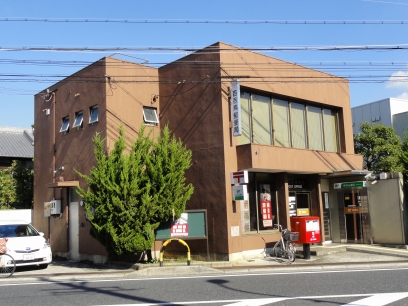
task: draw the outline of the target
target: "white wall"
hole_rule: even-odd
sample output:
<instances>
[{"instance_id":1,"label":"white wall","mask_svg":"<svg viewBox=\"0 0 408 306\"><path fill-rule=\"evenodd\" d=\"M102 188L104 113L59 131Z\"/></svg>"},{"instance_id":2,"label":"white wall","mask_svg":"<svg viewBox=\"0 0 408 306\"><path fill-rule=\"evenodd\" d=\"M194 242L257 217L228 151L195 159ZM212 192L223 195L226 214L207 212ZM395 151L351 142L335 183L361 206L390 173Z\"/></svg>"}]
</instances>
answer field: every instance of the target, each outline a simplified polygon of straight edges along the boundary
<instances>
[{"instance_id":1,"label":"white wall","mask_svg":"<svg viewBox=\"0 0 408 306\"><path fill-rule=\"evenodd\" d=\"M31 223L32 223L33 217L33 210L27 209L18 209L14 210L0 210L0 220L3 221L25 221Z\"/></svg>"},{"instance_id":2,"label":"white wall","mask_svg":"<svg viewBox=\"0 0 408 306\"><path fill-rule=\"evenodd\" d=\"M386 126L394 126L393 118L395 118L395 115L404 112L408 112L408 100L393 98L389 98L354 107L352 109L353 134L357 134L360 132L359 129L360 123L364 122L368 122L372 124L382 124Z\"/></svg>"}]
</instances>

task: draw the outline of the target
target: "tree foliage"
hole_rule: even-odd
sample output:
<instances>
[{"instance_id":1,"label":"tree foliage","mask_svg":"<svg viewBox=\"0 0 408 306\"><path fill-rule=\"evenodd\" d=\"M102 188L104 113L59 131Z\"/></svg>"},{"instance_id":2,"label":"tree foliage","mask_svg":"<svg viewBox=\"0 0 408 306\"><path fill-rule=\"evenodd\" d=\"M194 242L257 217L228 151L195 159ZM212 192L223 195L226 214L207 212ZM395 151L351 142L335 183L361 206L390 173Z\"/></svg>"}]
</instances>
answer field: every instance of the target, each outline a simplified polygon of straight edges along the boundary
<instances>
[{"instance_id":1,"label":"tree foliage","mask_svg":"<svg viewBox=\"0 0 408 306\"><path fill-rule=\"evenodd\" d=\"M20 161L13 161L12 168L12 173L15 184L15 202L14 207L20 209L33 209L34 182L34 171L32 167L26 167L24 163Z\"/></svg>"},{"instance_id":2,"label":"tree foliage","mask_svg":"<svg viewBox=\"0 0 408 306\"><path fill-rule=\"evenodd\" d=\"M23 162L14 160L12 166L5 169L0 169L0 209L33 209L33 184L34 172L32 168L25 166Z\"/></svg>"},{"instance_id":3,"label":"tree foliage","mask_svg":"<svg viewBox=\"0 0 408 306\"><path fill-rule=\"evenodd\" d=\"M393 127L387 127L381 124L377 125L371 124L367 122L360 123L360 129L361 133L356 135L354 138L355 153L363 155L364 168L370 171L387 172L401 172L403 168L400 157L402 152L402 143L398 135L397 136Z\"/></svg>"},{"instance_id":4,"label":"tree foliage","mask_svg":"<svg viewBox=\"0 0 408 306\"><path fill-rule=\"evenodd\" d=\"M16 194L15 193L15 186L12 174L12 168L10 167L5 169L0 169L0 209L12 209L12 203L14 203Z\"/></svg>"},{"instance_id":5,"label":"tree foliage","mask_svg":"<svg viewBox=\"0 0 408 306\"><path fill-rule=\"evenodd\" d=\"M130 254L151 249L154 239L153 231L163 222L167 222L173 218L179 218L193 192L193 185L185 183L185 172L191 165L191 151L186 149L180 140L172 137L167 125L156 139L152 139L151 134L145 135L145 129L143 125L136 140L131 144L130 148L126 146L125 134L123 128L119 128L119 137L115 142L114 147L109 153L105 153L104 140L97 133L93 139L95 155L97 166L92 168L89 176L76 172L87 181L88 187L87 191L78 187L78 193L84 200L84 205L91 227L90 234L104 246L110 254Z\"/></svg>"}]
</instances>

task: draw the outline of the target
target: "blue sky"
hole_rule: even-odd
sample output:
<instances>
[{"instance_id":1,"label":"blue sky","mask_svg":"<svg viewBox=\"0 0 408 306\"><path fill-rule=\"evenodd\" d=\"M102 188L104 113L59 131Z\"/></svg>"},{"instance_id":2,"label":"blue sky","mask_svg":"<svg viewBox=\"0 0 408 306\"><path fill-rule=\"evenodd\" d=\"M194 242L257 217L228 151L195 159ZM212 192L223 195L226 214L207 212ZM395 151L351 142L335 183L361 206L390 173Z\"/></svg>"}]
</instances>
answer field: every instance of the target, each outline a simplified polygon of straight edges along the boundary
<instances>
[{"instance_id":1,"label":"blue sky","mask_svg":"<svg viewBox=\"0 0 408 306\"><path fill-rule=\"evenodd\" d=\"M0 126L30 127L33 122L33 95L51 85L40 80L42 75L69 75L82 68L73 66L34 64L26 64L30 61L80 61L93 62L114 52L81 52L25 51L20 49L31 47L51 48L60 47L80 48L91 47L204 47L219 41L242 47L345 46L408 45L408 0L246 0L201 0L153 0L149 1L129 0L104 1L86 0L55 1L0 0ZM295 62L341 76L363 76L363 80L371 80L376 75L381 75L382 83L350 83L350 99L352 107L390 97L408 98L408 82L386 82L393 75L408 78L408 49L391 51L312 51L268 52L264 54L288 61ZM143 52L133 51L117 57L138 62L144 61L168 63L186 54L182 52ZM300 21L384 21L384 24L294 24L290 22L286 24L231 24L238 20L252 21L256 20L269 21L275 20ZM145 24L113 22L98 23L94 22L72 22L85 19L94 20L149 20ZM326 62L345 63L340 69L326 70ZM29 21L38 18L53 20L65 18L70 22L59 22ZM182 23L153 23L154 20L180 20ZM204 24L186 23L187 20L205 20L210 22ZM391 24L391 21L405 21L405 24ZM10 46L21 50L15 51L6 51ZM379 64L383 65L380 70L372 70ZM28 21L14 21L24 16ZM215 23L215 21L230 21L230 23ZM33 75L29 81L23 75ZM321 62L322 68L314 66ZM356 67L355 63L363 64Z\"/></svg>"}]
</instances>

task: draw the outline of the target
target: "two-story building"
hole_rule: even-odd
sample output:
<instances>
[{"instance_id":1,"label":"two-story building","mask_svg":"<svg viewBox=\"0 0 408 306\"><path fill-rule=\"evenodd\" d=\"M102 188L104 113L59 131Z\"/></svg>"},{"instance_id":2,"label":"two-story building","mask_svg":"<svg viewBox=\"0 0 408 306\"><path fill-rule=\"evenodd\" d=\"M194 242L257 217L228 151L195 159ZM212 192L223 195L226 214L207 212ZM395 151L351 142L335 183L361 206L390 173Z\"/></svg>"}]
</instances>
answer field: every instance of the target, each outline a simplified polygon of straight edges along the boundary
<instances>
[{"instance_id":1,"label":"two-story building","mask_svg":"<svg viewBox=\"0 0 408 306\"><path fill-rule=\"evenodd\" d=\"M108 255L102 246L89 235L89 225L75 189L77 185L87 187L74 170L86 173L95 165L92 138L98 131L106 140L106 150L112 148L120 123L124 124L128 138L137 137L137 131L142 122L152 127L155 134L165 124L192 152L192 166L186 173L187 181L195 185L195 192L187 204L187 210L206 210L207 240L189 241L192 256L210 254L210 260L232 260L244 257L258 256L279 239L280 233L272 226L278 223L290 228L290 215L296 215L297 208L321 219L322 241L345 241L343 204L337 201L337 191L333 190L334 182L361 179L365 173L362 169L362 157L354 153L348 80L223 43L217 43L157 69L142 65L105 57L35 96L35 174L34 225L49 237L55 253L77 259L106 260ZM231 172L248 171L248 183L244 184L245 200L233 200ZM44 203L58 199L58 213L44 218ZM270 213L265 215L262 210L265 203L271 207ZM322 193L329 194L324 205ZM156 251L160 249L160 241L153 246Z\"/></svg>"}]
</instances>

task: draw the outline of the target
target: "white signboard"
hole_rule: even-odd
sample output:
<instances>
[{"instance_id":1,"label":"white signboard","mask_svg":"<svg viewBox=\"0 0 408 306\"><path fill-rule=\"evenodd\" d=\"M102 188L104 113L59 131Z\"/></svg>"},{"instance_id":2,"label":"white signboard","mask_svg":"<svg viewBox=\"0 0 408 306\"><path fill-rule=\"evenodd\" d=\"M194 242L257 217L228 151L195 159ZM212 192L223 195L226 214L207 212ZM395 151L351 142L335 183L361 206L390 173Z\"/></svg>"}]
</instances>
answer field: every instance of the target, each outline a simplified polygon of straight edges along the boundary
<instances>
[{"instance_id":1,"label":"white signboard","mask_svg":"<svg viewBox=\"0 0 408 306\"><path fill-rule=\"evenodd\" d=\"M233 136L238 136L242 135L241 111L240 100L240 84L238 80L235 80L231 82L231 114L232 128L232 132Z\"/></svg>"},{"instance_id":2,"label":"white signboard","mask_svg":"<svg viewBox=\"0 0 408 306\"><path fill-rule=\"evenodd\" d=\"M317 220L306 220L306 232L316 231L320 231L319 221Z\"/></svg>"},{"instance_id":3,"label":"white signboard","mask_svg":"<svg viewBox=\"0 0 408 306\"><path fill-rule=\"evenodd\" d=\"M231 184L245 184L249 183L248 176L248 171L238 171L236 172L231 172L230 174L231 180Z\"/></svg>"},{"instance_id":4,"label":"white signboard","mask_svg":"<svg viewBox=\"0 0 408 306\"><path fill-rule=\"evenodd\" d=\"M247 186L245 185L241 185L237 186L233 186L233 200L236 201L244 200L248 200Z\"/></svg>"},{"instance_id":5,"label":"white signboard","mask_svg":"<svg viewBox=\"0 0 408 306\"><path fill-rule=\"evenodd\" d=\"M231 226L231 236L236 237L234 236L239 236L239 226Z\"/></svg>"}]
</instances>

